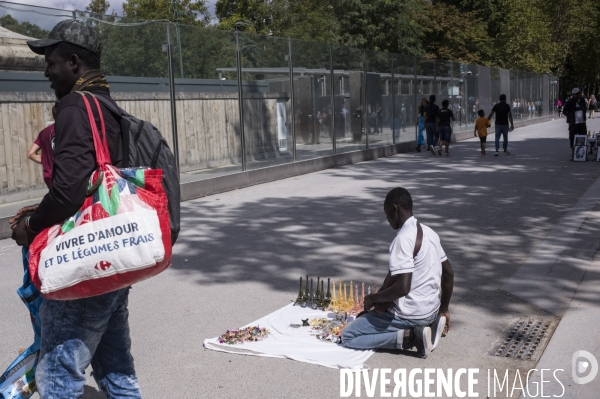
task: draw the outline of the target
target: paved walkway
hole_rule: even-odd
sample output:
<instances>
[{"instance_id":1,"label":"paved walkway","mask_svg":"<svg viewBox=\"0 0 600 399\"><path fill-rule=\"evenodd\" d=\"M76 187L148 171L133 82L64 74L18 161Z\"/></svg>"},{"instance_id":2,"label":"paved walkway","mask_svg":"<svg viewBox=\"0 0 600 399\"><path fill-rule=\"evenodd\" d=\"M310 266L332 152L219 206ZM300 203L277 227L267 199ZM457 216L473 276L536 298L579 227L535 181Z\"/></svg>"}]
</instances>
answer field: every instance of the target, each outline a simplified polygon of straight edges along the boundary
<instances>
[{"instance_id":1,"label":"paved walkway","mask_svg":"<svg viewBox=\"0 0 600 399\"><path fill-rule=\"evenodd\" d=\"M332 398L339 397L339 371L287 360L224 354L204 349L201 341L250 322L285 305L295 298L300 274L379 284L385 275L389 244L394 236L385 219L381 205L388 190L396 186L406 186L413 195L416 217L437 231L456 273L455 292L451 305L452 331L426 361L395 353L375 353L367 363L373 368L479 368L479 397L487 397L487 369L510 370L511 380L517 369L523 375L537 363L494 357L488 354L505 329L520 317L539 318L555 322L563 318L538 365L561 366L570 375L570 358L575 350L585 350L598 355L598 316L600 268L595 255L600 243L596 182L600 175L600 163L570 163L564 119L516 129L511 135L511 156L480 156L476 139L451 145L452 157L435 157L428 153L404 154L297 177L186 202L182 205L183 231L176 246L173 267L162 275L134 286L130 298L131 325L136 368L145 398L234 398ZM18 349L31 343L26 311L14 291L20 280L19 252L10 240L0 241L0 298L4 323L0 324L0 364L9 364ZM586 387L566 387L571 395L583 397L600 378ZM576 209L579 226L561 233ZM100 397L89 378L85 398ZM536 261L558 242L563 246L541 262ZM600 120L591 120L589 130L600 130ZM553 285L552 291L545 290L543 281ZM535 285L536 295L526 295ZM512 276L521 276L518 286Z\"/></svg>"}]
</instances>

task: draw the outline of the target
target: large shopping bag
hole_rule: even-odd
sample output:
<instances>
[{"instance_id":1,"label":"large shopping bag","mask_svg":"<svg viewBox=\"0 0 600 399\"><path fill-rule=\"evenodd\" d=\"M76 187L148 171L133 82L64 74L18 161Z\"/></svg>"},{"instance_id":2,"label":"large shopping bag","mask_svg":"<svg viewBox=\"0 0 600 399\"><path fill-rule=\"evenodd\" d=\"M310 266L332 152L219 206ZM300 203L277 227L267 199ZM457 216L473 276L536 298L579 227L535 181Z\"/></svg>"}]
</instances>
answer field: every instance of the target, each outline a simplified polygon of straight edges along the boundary
<instances>
[{"instance_id":1,"label":"large shopping bag","mask_svg":"<svg viewBox=\"0 0 600 399\"><path fill-rule=\"evenodd\" d=\"M98 167L90 178L88 196L80 210L61 225L52 226L38 235L30 247L30 258L29 267L33 282L45 298L61 300L78 299L102 294L120 289L157 274L169 267L171 263L171 237L167 198L162 183L162 171L157 169L139 168L117 169L111 165L104 123L98 100L93 98L100 115L100 123L103 135L100 137L88 99L82 94L90 121Z\"/></svg>"},{"instance_id":2,"label":"large shopping bag","mask_svg":"<svg viewBox=\"0 0 600 399\"><path fill-rule=\"evenodd\" d=\"M41 322L39 319L38 314L42 299L38 291L33 284L30 278L28 267L28 252L26 248L23 248L23 262L24 270L23 285L16 291L29 310L34 334L34 340L33 344L18 356L8 367L0 377L0 398L5 399L28 399L36 392L35 373L41 341Z\"/></svg>"}]
</instances>

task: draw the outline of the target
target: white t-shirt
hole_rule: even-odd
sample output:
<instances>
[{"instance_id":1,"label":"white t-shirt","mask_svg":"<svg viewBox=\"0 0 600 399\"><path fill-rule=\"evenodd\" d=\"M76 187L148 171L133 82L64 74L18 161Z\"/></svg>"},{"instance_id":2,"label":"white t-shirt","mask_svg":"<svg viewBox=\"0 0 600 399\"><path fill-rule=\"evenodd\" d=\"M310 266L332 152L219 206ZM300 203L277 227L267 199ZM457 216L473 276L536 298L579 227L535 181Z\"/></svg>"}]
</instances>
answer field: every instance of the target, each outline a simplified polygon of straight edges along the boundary
<instances>
[{"instance_id":1,"label":"white t-shirt","mask_svg":"<svg viewBox=\"0 0 600 399\"><path fill-rule=\"evenodd\" d=\"M389 269L392 276L404 273L412 273L412 280L410 292L406 296L396 300L394 305L388 309L398 317L405 319L424 319L438 311L440 306L442 264L447 258L441 245L439 237L432 229L422 224L423 236L422 244L417 256L413 258L417 235L417 220L412 216L403 225L390 247L390 254Z\"/></svg>"},{"instance_id":2,"label":"white t-shirt","mask_svg":"<svg viewBox=\"0 0 600 399\"><path fill-rule=\"evenodd\" d=\"M584 118L583 111L579 103L579 101L576 102L575 115L575 124L585 123Z\"/></svg>"}]
</instances>

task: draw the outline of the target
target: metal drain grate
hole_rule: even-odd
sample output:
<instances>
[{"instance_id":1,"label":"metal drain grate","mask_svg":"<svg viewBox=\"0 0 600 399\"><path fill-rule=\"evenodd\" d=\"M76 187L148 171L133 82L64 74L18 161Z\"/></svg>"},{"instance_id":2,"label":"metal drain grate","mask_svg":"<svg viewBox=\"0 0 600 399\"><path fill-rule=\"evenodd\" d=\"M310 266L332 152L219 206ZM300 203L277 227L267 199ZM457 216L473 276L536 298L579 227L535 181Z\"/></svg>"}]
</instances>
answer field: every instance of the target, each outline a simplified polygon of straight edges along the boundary
<instances>
[{"instance_id":1,"label":"metal drain grate","mask_svg":"<svg viewBox=\"0 0 600 399\"><path fill-rule=\"evenodd\" d=\"M512 324L506 331L490 353L493 356L521 359L522 360L537 360L541 351L544 347L552 331L550 328L552 323L548 321L529 319L520 319Z\"/></svg>"}]
</instances>

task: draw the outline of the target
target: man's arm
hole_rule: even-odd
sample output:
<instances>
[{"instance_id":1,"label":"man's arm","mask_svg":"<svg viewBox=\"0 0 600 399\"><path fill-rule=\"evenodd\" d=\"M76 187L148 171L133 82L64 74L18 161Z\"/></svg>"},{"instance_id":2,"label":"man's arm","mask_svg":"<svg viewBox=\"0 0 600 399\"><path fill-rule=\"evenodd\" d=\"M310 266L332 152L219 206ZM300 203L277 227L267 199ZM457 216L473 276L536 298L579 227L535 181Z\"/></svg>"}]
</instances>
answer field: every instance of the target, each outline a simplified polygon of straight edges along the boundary
<instances>
[{"instance_id":1,"label":"man's arm","mask_svg":"<svg viewBox=\"0 0 600 399\"><path fill-rule=\"evenodd\" d=\"M40 146L35 143L33 143L29 149L28 152L27 157L31 160L37 163L41 163L41 159Z\"/></svg>"},{"instance_id":2,"label":"man's arm","mask_svg":"<svg viewBox=\"0 0 600 399\"><path fill-rule=\"evenodd\" d=\"M489 115L487 119L491 121L492 118L495 112L496 111L492 110Z\"/></svg>"},{"instance_id":3,"label":"man's arm","mask_svg":"<svg viewBox=\"0 0 600 399\"><path fill-rule=\"evenodd\" d=\"M508 118L510 122L511 128L512 129L514 129L514 126L512 114L509 110L508 114Z\"/></svg>"},{"instance_id":4,"label":"man's arm","mask_svg":"<svg viewBox=\"0 0 600 399\"><path fill-rule=\"evenodd\" d=\"M440 305L439 314L446 317L446 326L444 330L444 334L448 332L451 328L449 312L449 305L451 297L453 292L454 278L454 274L451 266L449 260L446 259L442 264L441 292L441 303Z\"/></svg>"},{"instance_id":5,"label":"man's arm","mask_svg":"<svg viewBox=\"0 0 600 399\"><path fill-rule=\"evenodd\" d=\"M365 296L364 305L364 309L367 311L377 304L382 303L387 303L392 302L399 298L406 296L410 292L412 279L412 272L408 273L397 274L385 279L388 281L387 288L378 290L379 292L368 295Z\"/></svg>"}]
</instances>

